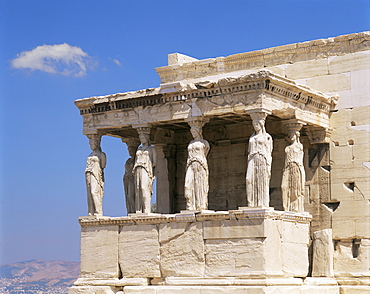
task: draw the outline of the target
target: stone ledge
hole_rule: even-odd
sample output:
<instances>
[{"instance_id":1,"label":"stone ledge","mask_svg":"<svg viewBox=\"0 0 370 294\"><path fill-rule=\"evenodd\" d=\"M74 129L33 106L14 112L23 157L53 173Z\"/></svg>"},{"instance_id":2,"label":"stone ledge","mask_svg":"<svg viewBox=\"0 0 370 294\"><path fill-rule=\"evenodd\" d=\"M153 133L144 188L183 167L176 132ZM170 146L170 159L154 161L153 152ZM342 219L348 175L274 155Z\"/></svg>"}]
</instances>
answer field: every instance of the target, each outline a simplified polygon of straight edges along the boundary
<instances>
[{"instance_id":1,"label":"stone ledge","mask_svg":"<svg viewBox=\"0 0 370 294\"><path fill-rule=\"evenodd\" d=\"M260 279L262 278L254 279L242 279L233 277L217 278L185 278L169 277L161 281L161 282L153 280L151 285L176 285L180 286L189 285L201 285L205 286L209 285L216 286L230 285L247 286L259 286L282 285L292 285L296 286L302 285L303 280L299 278L272 278Z\"/></svg>"},{"instance_id":2,"label":"stone ledge","mask_svg":"<svg viewBox=\"0 0 370 294\"><path fill-rule=\"evenodd\" d=\"M75 286L112 286L116 287L125 286L145 286L149 285L149 279L145 278L125 278L117 279L119 278L104 279L100 279L78 278L74 283Z\"/></svg>"},{"instance_id":3,"label":"stone ledge","mask_svg":"<svg viewBox=\"0 0 370 294\"><path fill-rule=\"evenodd\" d=\"M123 225L156 224L175 222L191 222L213 220L249 219L275 219L305 224L310 223L312 216L308 213L297 213L281 211L276 211L272 208L249 208L241 207L240 209L227 211L182 211L181 213L173 214L147 214L149 215L140 214L136 215L131 213L129 216L117 217L100 216L96 217L88 216L79 218L79 222L81 226L117 225Z\"/></svg>"}]
</instances>

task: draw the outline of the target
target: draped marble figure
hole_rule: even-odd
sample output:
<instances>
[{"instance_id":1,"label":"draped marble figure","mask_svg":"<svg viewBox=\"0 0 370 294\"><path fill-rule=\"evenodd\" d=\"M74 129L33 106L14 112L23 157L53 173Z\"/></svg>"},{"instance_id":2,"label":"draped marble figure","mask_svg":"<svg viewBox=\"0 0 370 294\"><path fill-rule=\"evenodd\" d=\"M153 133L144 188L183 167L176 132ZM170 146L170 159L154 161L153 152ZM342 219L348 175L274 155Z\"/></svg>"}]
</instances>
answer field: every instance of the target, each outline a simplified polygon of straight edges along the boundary
<instances>
[{"instance_id":1,"label":"draped marble figure","mask_svg":"<svg viewBox=\"0 0 370 294\"><path fill-rule=\"evenodd\" d=\"M265 130L265 119L253 119L253 126L255 130L254 134L249 138L248 157L248 164L246 178L246 188L248 204L249 207L262 207L260 206L269 207L269 185L271 174L271 170L273 142L272 138Z\"/></svg>"},{"instance_id":2,"label":"draped marble figure","mask_svg":"<svg viewBox=\"0 0 370 294\"><path fill-rule=\"evenodd\" d=\"M102 201L104 194L104 169L106 166L106 154L101 150L100 143L100 137L96 136L89 136L89 141L90 147L92 151L87 158L86 164L85 175L87 191L88 209L88 215L102 215Z\"/></svg>"},{"instance_id":3,"label":"draped marble figure","mask_svg":"<svg viewBox=\"0 0 370 294\"><path fill-rule=\"evenodd\" d=\"M123 179L124 189L126 201L126 205L127 213L134 213L135 211L135 186L133 170L134 165L135 161L135 156L136 150L137 148L132 146L128 146L128 151L130 156L127 160L125 164L125 173Z\"/></svg>"},{"instance_id":4,"label":"draped marble figure","mask_svg":"<svg viewBox=\"0 0 370 294\"><path fill-rule=\"evenodd\" d=\"M281 189L282 187L283 206L285 211L304 212L304 200L305 178L305 172L303 164L303 158L304 154L303 150L303 146L299 139L300 135L299 131L289 131L289 137L290 145L286 146L285 151L285 161L283 173L282 182Z\"/></svg>"},{"instance_id":5,"label":"draped marble figure","mask_svg":"<svg viewBox=\"0 0 370 294\"><path fill-rule=\"evenodd\" d=\"M140 133L139 137L141 144L138 148L136 154L134 167L133 167L135 190L135 208L136 212L150 213L150 205L152 193L152 187L154 179L154 169L156 162L156 154L154 146L150 145L149 133Z\"/></svg>"},{"instance_id":6,"label":"draped marble figure","mask_svg":"<svg viewBox=\"0 0 370 294\"><path fill-rule=\"evenodd\" d=\"M194 139L188 144L188 156L186 168L185 183L185 194L187 210L204 210L208 209L209 174L208 166L206 157L210 149L209 143L202 138L202 126L197 127L193 126L191 128L191 133Z\"/></svg>"}]
</instances>

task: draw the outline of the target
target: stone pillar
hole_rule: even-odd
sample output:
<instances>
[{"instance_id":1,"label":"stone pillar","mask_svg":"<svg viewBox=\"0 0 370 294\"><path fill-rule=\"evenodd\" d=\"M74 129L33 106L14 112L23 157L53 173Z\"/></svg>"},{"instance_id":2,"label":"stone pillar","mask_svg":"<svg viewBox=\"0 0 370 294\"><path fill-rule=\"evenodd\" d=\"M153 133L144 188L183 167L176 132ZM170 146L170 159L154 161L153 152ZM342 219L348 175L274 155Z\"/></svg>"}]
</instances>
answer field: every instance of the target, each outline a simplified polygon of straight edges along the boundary
<instances>
[{"instance_id":1,"label":"stone pillar","mask_svg":"<svg viewBox=\"0 0 370 294\"><path fill-rule=\"evenodd\" d=\"M125 198L127 213L135 213L135 189L133 169L135 161L136 152L140 142L138 138L122 138L122 142L127 144L128 152L130 157L127 160L125 164L125 172L123 177L123 181Z\"/></svg>"},{"instance_id":2,"label":"stone pillar","mask_svg":"<svg viewBox=\"0 0 370 294\"><path fill-rule=\"evenodd\" d=\"M174 145L160 144L155 144L157 160L155 171L156 183L156 213L173 213L173 194L175 182L175 166L174 157L175 147Z\"/></svg>"},{"instance_id":3,"label":"stone pillar","mask_svg":"<svg viewBox=\"0 0 370 294\"><path fill-rule=\"evenodd\" d=\"M191 128L191 133L194 139L188 144L188 155L185 178L185 186L186 210L208 210L209 174L207 158L210 148L209 143L203 139L202 132L202 128L209 120L202 117L191 117L186 120Z\"/></svg>"},{"instance_id":4,"label":"stone pillar","mask_svg":"<svg viewBox=\"0 0 370 294\"><path fill-rule=\"evenodd\" d=\"M248 154L248 164L246 178L246 191L248 207L269 207L269 187L271 175L272 154L273 142L271 135L266 132L265 127L265 122L267 115L272 113L269 110L262 108L247 110L246 112L251 116L255 131L249 139Z\"/></svg>"},{"instance_id":5,"label":"stone pillar","mask_svg":"<svg viewBox=\"0 0 370 294\"><path fill-rule=\"evenodd\" d=\"M167 161L164 150L166 148L166 144L156 144L155 147L157 158L156 169L155 173L156 179L156 212L161 213L171 213L171 206L170 187L168 171L168 166Z\"/></svg>"},{"instance_id":6,"label":"stone pillar","mask_svg":"<svg viewBox=\"0 0 370 294\"><path fill-rule=\"evenodd\" d=\"M289 145L285 147L285 154L283 174L281 186L282 191L283 205L285 211L304 212L304 198L306 177L303 162L304 155L303 146L300 140L300 130L305 123L296 119L291 119L282 122L283 125L288 135Z\"/></svg>"},{"instance_id":7,"label":"stone pillar","mask_svg":"<svg viewBox=\"0 0 370 294\"><path fill-rule=\"evenodd\" d=\"M314 232L313 237L313 258L312 273L312 277L334 277L334 248L332 240L332 229L326 229L324 230Z\"/></svg>"}]
</instances>

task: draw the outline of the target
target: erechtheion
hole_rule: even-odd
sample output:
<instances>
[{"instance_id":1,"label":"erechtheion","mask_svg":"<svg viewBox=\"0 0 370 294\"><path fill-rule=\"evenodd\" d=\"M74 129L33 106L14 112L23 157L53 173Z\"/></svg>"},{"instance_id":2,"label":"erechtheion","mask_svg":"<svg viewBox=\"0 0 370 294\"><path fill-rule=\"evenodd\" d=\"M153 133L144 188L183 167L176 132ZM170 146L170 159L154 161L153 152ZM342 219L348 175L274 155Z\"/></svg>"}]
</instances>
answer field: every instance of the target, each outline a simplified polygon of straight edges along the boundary
<instances>
[{"instance_id":1,"label":"erechtheion","mask_svg":"<svg viewBox=\"0 0 370 294\"><path fill-rule=\"evenodd\" d=\"M168 54L168 65L156 69L161 79L159 87L124 93L80 99L75 102L83 119L83 133L89 137L92 153L88 156L85 174L88 199L87 216L80 217L81 233L81 270L79 278L68 293L172 294L267 293L307 294L316 293L370 293L370 224L370 31L293 44L227 56L200 60L179 53ZM100 142L101 136L111 136L121 139L127 146L131 157L126 161L124 180L126 202L116 204L127 207L128 216L112 217L104 216L104 171L107 156ZM156 212L151 212L150 206L154 178L156 182Z\"/></svg>"}]
</instances>

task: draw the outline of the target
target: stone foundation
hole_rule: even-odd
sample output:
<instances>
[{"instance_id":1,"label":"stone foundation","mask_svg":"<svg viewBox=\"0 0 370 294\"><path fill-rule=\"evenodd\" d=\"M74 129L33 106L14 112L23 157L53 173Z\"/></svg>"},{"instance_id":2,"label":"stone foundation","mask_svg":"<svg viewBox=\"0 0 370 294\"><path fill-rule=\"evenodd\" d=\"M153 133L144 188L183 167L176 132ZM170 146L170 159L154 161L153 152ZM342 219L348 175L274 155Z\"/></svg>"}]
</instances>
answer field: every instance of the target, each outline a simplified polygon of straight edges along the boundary
<instances>
[{"instance_id":1,"label":"stone foundation","mask_svg":"<svg viewBox=\"0 0 370 294\"><path fill-rule=\"evenodd\" d=\"M210 211L195 212L190 210L177 214L135 214L125 217L80 217L80 223L82 228L81 239L81 270L80 277L70 289L68 294L100 293L104 294L121 293L159 294L204 293L248 293L252 294L265 293L297 293L301 294L316 293L328 293L339 294L341 289L347 293L366 293L369 280L356 278L337 280L333 278L306 278L308 274L308 260L309 228L311 217L308 213L297 213L276 211L272 208L239 208L238 210L214 212Z\"/></svg>"},{"instance_id":2,"label":"stone foundation","mask_svg":"<svg viewBox=\"0 0 370 294\"><path fill-rule=\"evenodd\" d=\"M179 293L192 285L193 290L216 286L215 291L223 291L227 288L244 291L250 286L257 287L271 285L297 286L302 284L302 278L308 275L308 252L310 215L306 213L295 213L275 211L271 208L240 208L239 210L215 212L209 211L198 212L188 211L177 214L166 215L152 214L147 215L135 214L125 217L112 218L108 217L81 217L80 222L82 227L81 242L81 273L70 293L88 293L87 286L96 287L97 293L114 293L123 289L125 293L171 293Z\"/></svg>"}]
</instances>

